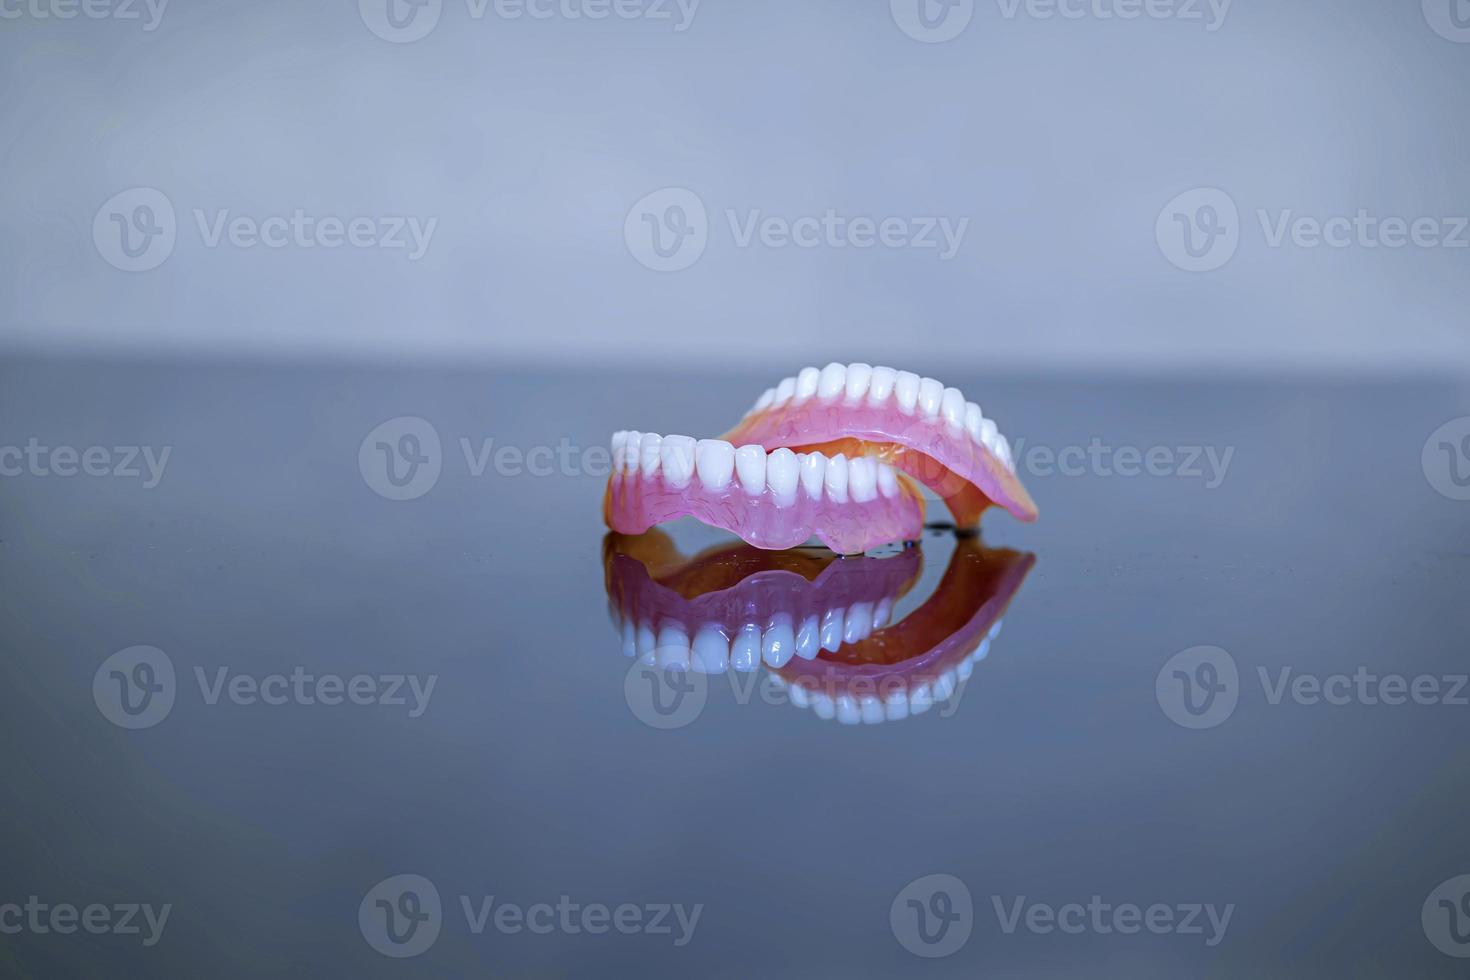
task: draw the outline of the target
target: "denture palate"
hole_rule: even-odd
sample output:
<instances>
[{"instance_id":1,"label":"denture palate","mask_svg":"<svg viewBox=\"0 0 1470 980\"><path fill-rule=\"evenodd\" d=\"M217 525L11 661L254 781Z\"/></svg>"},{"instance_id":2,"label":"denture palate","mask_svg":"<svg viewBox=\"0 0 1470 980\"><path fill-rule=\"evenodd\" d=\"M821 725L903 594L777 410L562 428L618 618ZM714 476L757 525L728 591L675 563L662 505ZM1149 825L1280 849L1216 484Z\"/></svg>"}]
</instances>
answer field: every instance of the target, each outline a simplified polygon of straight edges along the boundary
<instances>
[{"instance_id":1,"label":"denture palate","mask_svg":"<svg viewBox=\"0 0 1470 980\"><path fill-rule=\"evenodd\" d=\"M811 366L764 392L743 420L723 437L731 443L759 445L768 450L784 447L800 453L844 456L873 459L913 476L945 500L959 527L973 527L986 507L997 504L1025 522L1037 519L1037 508L1018 477L1008 440L975 402L967 400L961 391L931 378L882 366L832 363L820 370Z\"/></svg>"}]
</instances>

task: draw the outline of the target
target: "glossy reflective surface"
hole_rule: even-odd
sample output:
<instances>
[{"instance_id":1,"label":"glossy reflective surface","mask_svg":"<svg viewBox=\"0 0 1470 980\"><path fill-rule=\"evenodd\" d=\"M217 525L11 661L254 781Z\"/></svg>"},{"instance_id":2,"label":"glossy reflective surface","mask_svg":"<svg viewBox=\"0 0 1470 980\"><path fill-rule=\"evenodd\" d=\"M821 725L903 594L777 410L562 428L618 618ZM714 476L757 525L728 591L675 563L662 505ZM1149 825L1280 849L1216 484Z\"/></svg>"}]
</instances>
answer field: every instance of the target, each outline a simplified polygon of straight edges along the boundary
<instances>
[{"instance_id":1,"label":"glossy reflective surface","mask_svg":"<svg viewBox=\"0 0 1470 980\"><path fill-rule=\"evenodd\" d=\"M1439 383L1029 381L936 375L972 394L1006 427L1043 517L1033 526L988 514L980 544L1036 557L954 703L890 725L825 722L761 669L702 675L707 698L691 722L661 729L640 718L609 596L600 505L609 432L621 426L717 433L789 364L747 379L9 362L0 371L0 486L5 783L0 802L6 853L2 947L12 970L33 975L753 975L1459 975L1467 930L1466 721L1470 502L1454 499L1470 466L1451 421L1470 414L1470 387ZM898 623L936 596L957 542L939 531L924 538L891 616ZM51 906L108 906L95 934L52 929ZM170 909L156 940L116 929L130 903ZM681 524L667 532L685 556L729 539Z\"/></svg>"}]
</instances>

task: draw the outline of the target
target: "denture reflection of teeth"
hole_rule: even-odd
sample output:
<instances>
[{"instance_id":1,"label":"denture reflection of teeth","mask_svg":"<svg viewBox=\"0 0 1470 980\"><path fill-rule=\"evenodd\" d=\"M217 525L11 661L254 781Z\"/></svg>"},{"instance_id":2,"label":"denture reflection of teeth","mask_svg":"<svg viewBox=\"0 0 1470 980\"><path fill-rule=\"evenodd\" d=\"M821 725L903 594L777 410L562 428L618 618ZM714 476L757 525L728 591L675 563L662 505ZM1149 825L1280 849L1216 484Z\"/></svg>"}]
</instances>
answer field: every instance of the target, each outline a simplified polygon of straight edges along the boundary
<instances>
[{"instance_id":1,"label":"denture reflection of teeth","mask_svg":"<svg viewBox=\"0 0 1470 980\"><path fill-rule=\"evenodd\" d=\"M623 654L665 671L689 670L709 674L752 671L764 662L774 682L797 706L809 708L819 717L851 723L898 720L947 700L989 650L1004 611L1035 560L1031 555L982 547L974 537L962 537L934 594L911 614L893 623L894 606L917 582L923 566L920 548L906 548L890 558L840 559L808 549L777 552L737 546L713 549L688 560L677 554L667 536L657 531L636 537L609 534L603 548L610 611L621 634Z\"/></svg>"},{"instance_id":2,"label":"denture reflection of teeth","mask_svg":"<svg viewBox=\"0 0 1470 980\"><path fill-rule=\"evenodd\" d=\"M719 440L623 431L612 436L613 469L604 503L605 520L616 532L639 533L657 523L688 515L733 532L758 548L791 548L813 535L839 553L855 554L888 541L917 539L923 520L923 500L910 478L927 486L945 500L960 528L973 526L987 507L997 503L1022 520L1035 520L1037 509L1017 476L1010 444L977 404L935 380L885 367L834 363L821 370L809 367L766 391L736 427Z\"/></svg>"}]
</instances>

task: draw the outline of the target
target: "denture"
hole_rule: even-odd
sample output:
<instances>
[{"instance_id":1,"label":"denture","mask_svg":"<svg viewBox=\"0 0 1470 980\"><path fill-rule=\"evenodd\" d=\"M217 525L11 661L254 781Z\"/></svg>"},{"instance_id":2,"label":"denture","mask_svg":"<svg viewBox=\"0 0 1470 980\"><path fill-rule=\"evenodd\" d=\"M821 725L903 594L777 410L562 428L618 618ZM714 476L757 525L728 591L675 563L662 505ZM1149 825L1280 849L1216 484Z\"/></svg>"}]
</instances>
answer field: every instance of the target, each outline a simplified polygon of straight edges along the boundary
<instances>
[{"instance_id":1,"label":"denture","mask_svg":"<svg viewBox=\"0 0 1470 980\"><path fill-rule=\"evenodd\" d=\"M744 545L717 547L685 559L661 531L638 536L608 535L604 542L604 566L610 611L622 637L623 654L655 669L717 674L754 671L763 664L794 705L811 709L819 717L851 724L902 719L948 699L987 653L1007 607L1034 563L1034 555L984 547L975 535L958 535L945 573L932 595L909 615L894 623L894 605L914 587L922 570L922 548L910 546L889 557L860 557L838 561L834 555L809 548L775 552Z\"/></svg>"},{"instance_id":2,"label":"denture","mask_svg":"<svg viewBox=\"0 0 1470 980\"><path fill-rule=\"evenodd\" d=\"M767 390L737 426L718 440L620 430L612 439L612 471L604 501L605 522L615 531L631 535L685 515L734 533L760 549L792 548L813 536L839 554L855 554L894 540L916 540L923 528L924 501L914 479L944 499L960 528L974 527L986 507L996 503L1024 521L1035 520L1038 510L1017 477L1008 441L978 405L932 379L884 367L832 364L821 370L811 367Z\"/></svg>"}]
</instances>

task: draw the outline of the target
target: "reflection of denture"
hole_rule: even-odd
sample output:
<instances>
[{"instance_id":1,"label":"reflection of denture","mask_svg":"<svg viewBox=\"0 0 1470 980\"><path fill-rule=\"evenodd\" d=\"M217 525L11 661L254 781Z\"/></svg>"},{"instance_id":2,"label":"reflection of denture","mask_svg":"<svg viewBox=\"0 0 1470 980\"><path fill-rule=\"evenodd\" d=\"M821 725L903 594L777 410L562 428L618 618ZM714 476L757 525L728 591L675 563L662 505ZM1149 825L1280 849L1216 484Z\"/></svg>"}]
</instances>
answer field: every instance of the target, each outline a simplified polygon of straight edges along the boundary
<instances>
[{"instance_id":1,"label":"reflection of denture","mask_svg":"<svg viewBox=\"0 0 1470 980\"><path fill-rule=\"evenodd\" d=\"M985 549L974 536L961 536L935 594L898 623L890 623L895 603L918 582L922 561L920 548L906 548L890 558L839 558L816 550L764 551L742 545L712 549L685 560L667 536L657 531L637 537L608 534L603 547L609 606L621 631L624 654L665 670L689 670L712 674L754 670L763 662L796 705L812 708L818 716L850 723L896 720L947 699L986 653L1006 608L1034 561L1034 556L1004 549Z\"/></svg>"},{"instance_id":2,"label":"reflection of denture","mask_svg":"<svg viewBox=\"0 0 1470 980\"><path fill-rule=\"evenodd\" d=\"M976 404L934 380L888 368L833 364L820 371L812 367L766 391L746 417L722 439L696 441L689 437L622 431L613 435L613 469L604 503L605 520L616 532L639 533L657 523L688 515L735 533L757 547L777 549L795 546L813 535L837 552L852 554L892 540L916 540L922 528L924 503L910 476L944 498L960 527L973 527L986 507L997 503L1022 520L1035 520L1037 509L1017 477L1008 442Z\"/></svg>"}]
</instances>

